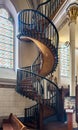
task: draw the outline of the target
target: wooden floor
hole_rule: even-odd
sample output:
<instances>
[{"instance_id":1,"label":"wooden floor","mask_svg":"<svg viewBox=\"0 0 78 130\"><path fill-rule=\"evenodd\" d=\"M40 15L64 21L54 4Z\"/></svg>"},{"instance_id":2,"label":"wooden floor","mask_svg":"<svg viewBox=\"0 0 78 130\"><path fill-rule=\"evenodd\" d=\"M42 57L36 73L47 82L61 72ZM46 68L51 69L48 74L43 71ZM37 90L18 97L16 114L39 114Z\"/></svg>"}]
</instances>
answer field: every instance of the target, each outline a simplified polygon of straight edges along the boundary
<instances>
[{"instance_id":1,"label":"wooden floor","mask_svg":"<svg viewBox=\"0 0 78 130\"><path fill-rule=\"evenodd\" d=\"M48 123L48 124L43 126L42 130L68 130L67 122L63 123L64 122L52 122ZM73 124L73 129L71 130L78 130L78 125L75 119L76 119L75 116L75 112L73 115L73 122L72 120ZM31 130L40 130L38 129L28 129Z\"/></svg>"},{"instance_id":2,"label":"wooden floor","mask_svg":"<svg viewBox=\"0 0 78 130\"><path fill-rule=\"evenodd\" d=\"M48 123L48 124L44 126L43 130L67 130L67 124L58 122L53 122L55 123Z\"/></svg>"},{"instance_id":3,"label":"wooden floor","mask_svg":"<svg viewBox=\"0 0 78 130\"><path fill-rule=\"evenodd\" d=\"M48 123L48 125L45 125L43 128L43 130L68 130L67 123L53 122L55 123ZM78 130L78 127L74 128L72 129L74 130Z\"/></svg>"},{"instance_id":4,"label":"wooden floor","mask_svg":"<svg viewBox=\"0 0 78 130\"><path fill-rule=\"evenodd\" d=\"M67 124L64 124L59 122L55 123L57 122L53 123L48 123L48 125L43 125L45 126L41 129L44 130L69 130L67 128ZM38 129L30 129L29 127L29 130L40 130Z\"/></svg>"},{"instance_id":5,"label":"wooden floor","mask_svg":"<svg viewBox=\"0 0 78 130\"><path fill-rule=\"evenodd\" d=\"M68 130L67 125L68 124L55 123L50 123L46 126L44 126L43 130ZM78 130L78 127L74 128L72 129L74 130Z\"/></svg>"}]
</instances>

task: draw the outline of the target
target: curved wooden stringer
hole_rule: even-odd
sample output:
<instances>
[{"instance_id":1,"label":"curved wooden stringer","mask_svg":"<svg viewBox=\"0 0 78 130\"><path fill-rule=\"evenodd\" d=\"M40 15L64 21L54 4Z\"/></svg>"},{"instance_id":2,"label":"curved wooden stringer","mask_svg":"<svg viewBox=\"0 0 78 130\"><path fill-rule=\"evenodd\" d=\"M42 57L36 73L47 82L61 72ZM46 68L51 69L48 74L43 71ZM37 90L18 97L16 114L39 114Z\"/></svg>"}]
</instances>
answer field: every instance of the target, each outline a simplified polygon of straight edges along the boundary
<instances>
[{"instance_id":1,"label":"curved wooden stringer","mask_svg":"<svg viewBox=\"0 0 78 130\"><path fill-rule=\"evenodd\" d=\"M27 9L28 10L24 10L20 12L18 17L19 21L19 28L18 39L25 41L27 41L28 38L30 40L34 42L32 43L35 43L42 53L43 57L42 58L42 68L40 68L39 73L40 75L45 76L49 74L50 72L52 73L56 69L58 62L58 34L57 30L53 23L45 16L39 12L35 10L31 10Z\"/></svg>"},{"instance_id":2,"label":"curved wooden stringer","mask_svg":"<svg viewBox=\"0 0 78 130\"><path fill-rule=\"evenodd\" d=\"M42 66L39 71L39 74L43 76L45 76L51 72L54 64L54 56L50 49L43 43L42 43L39 41L33 38L27 37L21 37L20 39L24 41L26 41L28 39L32 41L38 46L41 51L43 56L41 57L43 58L42 61Z\"/></svg>"}]
</instances>

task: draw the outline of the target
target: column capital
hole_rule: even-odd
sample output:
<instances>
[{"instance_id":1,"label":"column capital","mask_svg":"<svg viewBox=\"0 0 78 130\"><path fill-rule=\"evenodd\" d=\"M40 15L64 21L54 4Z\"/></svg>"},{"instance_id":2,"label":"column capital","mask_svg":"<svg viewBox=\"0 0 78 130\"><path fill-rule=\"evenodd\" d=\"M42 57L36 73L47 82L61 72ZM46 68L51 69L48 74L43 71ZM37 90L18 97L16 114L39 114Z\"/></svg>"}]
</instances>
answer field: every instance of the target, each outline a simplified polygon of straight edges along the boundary
<instances>
[{"instance_id":1,"label":"column capital","mask_svg":"<svg viewBox=\"0 0 78 130\"><path fill-rule=\"evenodd\" d=\"M78 5L77 4L73 4L69 6L67 10L67 14L69 19L70 24L72 22L74 22L76 23L76 21L78 14Z\"/></svg>"}]
</instances>

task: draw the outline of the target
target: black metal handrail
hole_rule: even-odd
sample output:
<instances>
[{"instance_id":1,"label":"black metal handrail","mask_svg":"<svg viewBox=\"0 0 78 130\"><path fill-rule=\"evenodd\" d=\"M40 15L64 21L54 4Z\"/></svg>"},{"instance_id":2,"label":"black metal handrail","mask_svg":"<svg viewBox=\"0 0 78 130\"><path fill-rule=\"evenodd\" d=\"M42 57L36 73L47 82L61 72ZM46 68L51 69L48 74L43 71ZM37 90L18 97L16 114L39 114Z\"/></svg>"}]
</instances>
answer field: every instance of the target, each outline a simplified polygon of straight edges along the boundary
<instances>
[{"instance_id":1,"label":"black metal handrail","mask_svg":"<svg viewBox=\"0 0 78 130\"><path fill-rule=\"evenodd\" d=\"M51 72L55 71L56 68L58 63L58 49L59 37L58 32L55 26L52 21L51 21L44 15L38 11L37 10L29 9L24 9L26 10L21 10L23 11L19 12L18 17L19 24L18 31L18 38L21 39L21 37L30 38L31 38L35 39L39 41L48 47L52 52L54 56L54 62L53 67Z\"/></svg>"},{"instance_id":2,"label":"black metal handrail","mask_svg":"<svg viewBox=\"0 0 78 130\"><path fill-rule=\"evenodd\" d=\"M37 11L42 5L44 5L51 1L52 0L48 0L44 2L39 4L37 7Z\"/></svg>"},{"instance_id":3,"label":"black metal handrail","mask_svg":"<svg viewBox=\"0 0 78 130\"><path fill-rule=\"evenodd\" d=\"M28 67L24 67L23 69L18 69L17 74L17 84L16 91L20 93L22 95L27 97L40 103L45 103L45 97L47 100L46 105L47 105L54 108L57 112L58 118L60 115L60 97L60 93L58 87L55 83L44 77L40 75L38 75L37 70L39 70L40 69L35 70L33 69L37 68L37 64L38 65L36 61L35 64L32 65ZM18 17L19 24L18 31L18 37L20 40L24 37L30 39L34 39L38 41L39 41L46 46L51 50L54 57L54 62L55 62L53 67L52 69L52 73L55 68L56 68L58 60L58 46L59 38L57 30L54 24L43 14L36 10L30 9L26 9L19 12ZM45 91L45 87L44 87L45 85L47 90L45 95ZM52 91L51 91L47 88L50 87ZM29 110L28 108L29 112L31 114L30 108ZM38 67L40 67L40 63L39 65ZM36 73L33 73L34 72Z\"/></svg>"},{"instance_id":4,"label":"black metal handrail","mask_svg":"<svg viewBox=\"0 0 78 130\"><path fill-rule=\"evenodd\" d=\"M23 69L27 70L25 71L29 71L33 72L38 73L40 69L40 63L38 64L34 64L30 66L20 68Z\"/></svg>"},{"instance_id":5,"label":"black metal handrail","mask_svg":"<svg viewBox=\"0 0 78 130\"><path fill-rule=\"evenodd\" d=\"M58 86L53 82L46 78L35 73L27 71L23 69L18 69L17 74L17 80L18 78L17 83L16 91L22 95L27 97L27 96L32 99L33 99L34 96L34 100L36 100L38 102L43 102L44 104L44 100L45 98L50 100L50 104L47 104L50 106L55 108L55 110L57 110L59 116L59 111L60 105L59 107L60 98ZM26 80L24 79L28 79L29 81L30 86L28 85L28 81L26 85L26 81L25 84L22 84L22 81ZM46 85L47 89L47 92L46 97L44 97L45 93L44 91L45 89L44 85ZM50 93L49 92L48 90L48 86L50 86L52 89L52 93ZM50 94L49 96L48 93L49 93ZM32 95L33 93L33 97Z\"/></svg>"},{"instance_id":6,"label":"black metal handrail","mask_svg":"<svg viewBox=\"0 0 78 130\"><path fill-rule=\"evenodd\" d=\"M38 80L39 82L39 78L46 80L50 83L54 85L57 91L59 91L59 89L57 85L57 84L54 83L54 82L43 76L39 75L36 73L29 71L28 71L24 69L18 69L17 72L18 76L17 74L18 83L19 82L24 79L26 79L26 77L30 77L30 75L31 75L31 78L34 74L34 76L39 77ZM26 73L25 72L29 74L31 74L29 75L24 75L24 76L22 75Z\"/></svg>"},{"instance_id":7,"label":"black metal handrail","mask_svg":"<svg viewBox=\"0 0 78 130\"><path fill-rule=\"evenodd\" d=\"M38 10L42 13L49 18L53 16L58 9L63 3L64 2L67 0L47 0L47 1L42 3L38 5L37 10Z\"/></svg>"},{"instance_id":8,"label":"black metal handrail","mask_svg":"<svg viewBox=\"0 0 78 130\"><path fill-rule=\"evenodd\" d=\"M51 6L53 2L53 0L51 1L52 0L48 0L38 5L37 10L38 10L43 14L46 16L48 16L48 19L51 14Z\"/></svg>"},{"instance_id":9,"label":"black metal handrail","mask_svg":"<svg viewBox=\"0 0 78 130\"><path fill-rule=\"evenodd\" d=\"M29 117L31 118L32 116L34 120L38 120L38 116L39 108L39 104L37 104L28 108L25 108L25 118L26 120L28 116ZM35 116L34 117L34 115L35 115ZM30 120L31 120L31 119L30 118Z\"/></svg>"},{"instance_id":10,"label":"black metal handrail","mask_svg":"<svg viewBox=\"0 0 78 130\"><path fill-rule=\"evenodd\" d=\"M19 12L18 17L18 22L19 20L18 26L19 24L18 31L18 38L20 39L21 36L25 36L30 37L37 39L41 41L45 39L47 45L47 39L50 39L51 44L55 46L55 48L58 48L58 44L59 40L58 32L55 26L52 21L51 21L43 14L36 10L30 9L24 9L26 10L21 10L23 11Z\"/></svg>"},{"instance_id":11,"label":"black metal handrail","mask_svg":"<svg viewBox=\"0 0 78 130\"><path fill-rule=\"evenodd\" d=\"M46 46L50 49L54 57L54 64L52 69L52 73L54 71L57 65L58 59L58 49L59 37L58 32L55 26L51 20L50 22L50 20L47 16L50 16L52 12L54 9L55 12L55 7L58 7L54 5L52 11L51 10L53 4L51 0L49 0L39 5L37 9L39 9L39 12L38 10L28 9L23 10L19 12L18 17L18 35L18 39L23 40L27 38L31 40L32 39L34 39L40 42ZM55 83L44 77L40 75L37 74L39 74L38 72L40 69L40 65L39 58L40 58L39 56L31 66L23 67L22 69L18 69L17 72L17 84L16 91L22 95L27 97L40 103L44 104L44 103L49 106L54 108L57 112L58 117L60 117L60 97L60 93L58 87ZM25 109L27 113L24 113L28 116L33 116L33 115L32 111L36 109L35 108L34 105L33 107L26 109ZM45 92L45 85L46 87L46 95ZM59 4L59 2L61 0L57 0ZM47 4L47 2L50 3L52 4ZM45 10L43 6L44 6L45 3ZM46 101L45 98L47 99L47 102L44 101ZM52 89L48 89L48 87L50 88ZM46 17L45 14L46 14L47 14ZM45 12L44 14L42 13ZM35 117L36 119L36 114ZM42 6L42 10L41 8Z\"/></svg>"},{"instance_id":12,"label":"black metal handrail","mask_svg":"<svg viewBox=\"0 0 78 130\"><path fill-rule=\"evenodd\" d=\"M39 128L39 123L40 113L39 115L40 109L39 111L40 107L39 105L41 104L37 104L30 107L26 108L25 108L24 121L24 125L25 123L27 127L28 123L29 122L33 123L33 126L35 121L36 128Z\"/></svg>"}]
</instances>

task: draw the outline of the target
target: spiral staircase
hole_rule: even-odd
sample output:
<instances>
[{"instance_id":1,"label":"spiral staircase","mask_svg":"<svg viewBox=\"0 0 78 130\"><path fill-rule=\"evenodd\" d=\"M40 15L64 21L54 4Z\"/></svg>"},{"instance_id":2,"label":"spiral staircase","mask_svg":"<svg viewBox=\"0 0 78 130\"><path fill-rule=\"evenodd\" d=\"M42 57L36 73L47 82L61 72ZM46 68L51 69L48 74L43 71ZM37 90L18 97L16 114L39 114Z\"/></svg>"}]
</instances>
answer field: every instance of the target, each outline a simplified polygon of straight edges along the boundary
<instances>
[{"instance_id":1,"label":"spiral staircase","mask_svg":"<svg viewBox=\"0 0 78 130\"><path fill-rule=\"evenodd\" d=\"M63 108L61 94L57 85L46 77L47 76L51 74L55 71L58 64L58 45L59 39L58 32L55 26L51 20L52 17L54 13L61 5L64 1L65 0L57 0L53 2L52 0L49 0L45 2L39 5L38 4L37 10L31 9L26 9L19 12L18 17L18 39L27 43L28 42L32 41L39 49L39 54L35 60L34 59L34 63L29 66L26 67L26 66L17 70L17 84L16 91L22 95L36 101L37 103L36 105L31 107L32 108L25 109L25 116L24 123L28 122L27 123L26 125L30 124L32 128L34 123L35 128L40 126L40 130L43 129L43 124L54 121L63 121L63 114L64 110ZM53 6L53 11L52 9Z\"/></svg>"}]
</instances>

